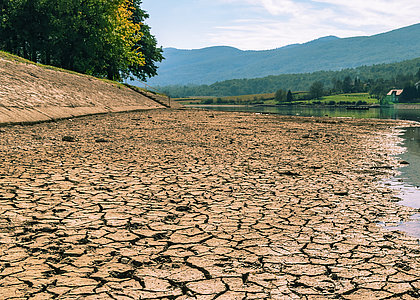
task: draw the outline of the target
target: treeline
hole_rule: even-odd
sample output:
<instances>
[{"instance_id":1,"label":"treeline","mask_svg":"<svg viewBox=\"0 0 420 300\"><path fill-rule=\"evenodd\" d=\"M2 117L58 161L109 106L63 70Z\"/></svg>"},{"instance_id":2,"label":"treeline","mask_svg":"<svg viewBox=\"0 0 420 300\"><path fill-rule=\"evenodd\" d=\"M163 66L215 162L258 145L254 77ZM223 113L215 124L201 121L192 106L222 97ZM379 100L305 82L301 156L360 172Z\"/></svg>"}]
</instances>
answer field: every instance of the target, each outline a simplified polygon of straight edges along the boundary
<instances>
[{"instance_id":1,"label":"treeline","mask_svg":"<svg viewBox=\"0 0 420 300\"><path fill-rule=\"evenodd\" d=\"M150 28L143 22L148 18L148 14L140 8L141 1L136 0L3 0L0 3L0 49L36 62L59 67L95 76L118 80L133 75L143 80L147 77L155 76L157 68L155 64L163 59L161 48L156 47L156 39L150 34Z\"/></svg>"},{"instance_id":2,"label":"treeline","mask_svg":"<svg viewBox=\"0 0 420 300\"><path fill-rule=\"evenodd\" d=\"M332 83L332 87L328 88L325 88L322 82L318 81L314 82L310 87L308 95L309 99L318 99L324 96L352 93L368 93L372 96L380 100L386 100L384 98L391 89L404 89L399 99L399 102L407 103L420 101L420 67L415 74L399 74L395 77L387 80L380 78L375 80L370 79L363 81L358 77L353 79L349 76L347 76L342 80L333 78Z\"/></svg>"},{"instance_id":3,"label":"treeline","mask_svg":"<svg viewBox=\"0 0 420 300\"><path fill-rule=\"evenodd\" d=\"M249 79L239 79L217 82L211 85L192 85L160 87L161 90L173 97L204 96L213 96L217 97L267 93L274 93L280 89L287 91L308 91L314 82L321 82L325 90L337 92L346 90L344 79L349 77L352 82L351 88L361 92L365 91L370 92L376 97L382 97L392 88L403 88L413 80L420 67L420 58L397 63L368 66L364 66L352 69L346 69L339 71L321 71L312 73L294 74L286 74L261 78ZM360 90L359 83L354 84L355 79L360 82Z\"/></svg>"}]
</instances>

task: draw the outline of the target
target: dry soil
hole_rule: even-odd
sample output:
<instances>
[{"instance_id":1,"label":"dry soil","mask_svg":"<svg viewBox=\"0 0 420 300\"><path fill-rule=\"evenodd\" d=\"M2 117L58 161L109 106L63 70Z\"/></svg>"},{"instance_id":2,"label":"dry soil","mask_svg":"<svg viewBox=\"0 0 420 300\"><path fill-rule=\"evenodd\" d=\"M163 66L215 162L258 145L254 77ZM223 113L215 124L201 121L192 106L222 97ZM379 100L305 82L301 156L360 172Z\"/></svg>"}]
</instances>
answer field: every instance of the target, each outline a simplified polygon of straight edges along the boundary
<instances>
[{"instance_id":1,"label":"dry soil","mask_svg":"<svg viewBox=\"0 0 420 300\"><path fill-rule=\"evenodd\" d=\"M390 155L397 152L394 121L283 117L240 113L216 113L194 110L155 110L151 111L95 116L29 126L8 126L0 129L0 299L349 299L417 299L420 295L420 248L418 240L405 234L382 228L377 222L395 223L408 218L414 210L396 205L394 193L378 181L395 173L396 159Z\"/></svg>"}]
</instances>

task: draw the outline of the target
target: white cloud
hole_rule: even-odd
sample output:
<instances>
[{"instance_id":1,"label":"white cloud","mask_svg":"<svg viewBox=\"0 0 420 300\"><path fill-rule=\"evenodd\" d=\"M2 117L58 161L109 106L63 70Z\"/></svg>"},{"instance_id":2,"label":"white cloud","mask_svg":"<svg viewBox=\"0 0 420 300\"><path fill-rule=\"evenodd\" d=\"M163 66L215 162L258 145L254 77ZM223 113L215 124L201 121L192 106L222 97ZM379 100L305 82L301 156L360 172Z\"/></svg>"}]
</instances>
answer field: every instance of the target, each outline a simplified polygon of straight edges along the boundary
<instances>
[{"instance_id":1,"label":"white cloud","mask_svg":"<svg viewBox=\"0 0 420 300\"><path fill-rule=\"evenodd\" d=\"M274 48L292 43L303 42L326 35L336 35L342 37L362 35L370 35L413 24L419 22L418 13L420 9L420 1L406 0L395 1L387 0L298 0L218 0L223 3L234 4L248 10L249 14L243 18L237 18L229 23L215 28L216 32L210 35L211 41L216 44L232 45L242 49L269 49Z\"/></svg>"}]
</instances>

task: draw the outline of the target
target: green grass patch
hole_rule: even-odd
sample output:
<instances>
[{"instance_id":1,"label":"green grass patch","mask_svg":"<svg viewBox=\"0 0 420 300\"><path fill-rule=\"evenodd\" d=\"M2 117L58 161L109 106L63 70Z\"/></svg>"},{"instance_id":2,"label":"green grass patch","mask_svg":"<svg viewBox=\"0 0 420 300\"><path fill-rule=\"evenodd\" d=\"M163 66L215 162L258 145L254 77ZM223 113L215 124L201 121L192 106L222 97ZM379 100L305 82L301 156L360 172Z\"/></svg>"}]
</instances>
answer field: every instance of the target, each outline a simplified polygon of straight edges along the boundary
<instances>
[{"instance_id":1,"label":"green grass patch","mask_svg":"<svg viewBox=\"0 0 420 300\"><path fill-rule=\"evenodd\" d=\"M370 105L379 104L379 100L370 96L369 93L352 93L350 94L341 94L335 95L325 96L319 99L315 99L303 101L306 104L311 104L334 105Z\"/></svg>"},{"instance_id":2,"label":"green grass patch","mask_svg":"<svg viewBox=\"0 0 420 300\"><path fill-rule=\"evenodd\" d=\"M362 101L366 102L368 104L375 104L379 103L377 99L370 96L369 93L354 93L352 94L344 94L334 95L323 97L322 101L328 101L326 102L333 101L337 102L344 101L355 102Z\"/></svg>"},{"instance_id":3,"label":"green grass patch","mask_svg":"<svg viewBox=\"0 0 420 300\"><path fill-rule=\"evenodd\" d=\"M257 104L274 105L279 103L274 98L275 93L267 93L263 94L257 94L233 96L221 97L215 97L207 96L178 98L172 99L185 105L199 105L197 104L206 105L253 105ZM372 97L367 93L355 93L326 96L319 99L306 100L309 96L309 92L304 91L293 92L294 101L291 104L314 105L368 105L379 104L378 99Z\"/></svg>"},{"instance_id":4,"label":"green grass patch","mask_svg":"<svg viewBox=\"0 0 420 300\"><path fill-rule=\"evenodd\" d=\"M241 105L264 104L275 104L274 97L274 93L266 93L264 94L238 95L238 96L215 97L207 96L193 97L177 98L173 99L173 100L185 105L201 104L204 105Z\"/></svg>"}]
</instances>

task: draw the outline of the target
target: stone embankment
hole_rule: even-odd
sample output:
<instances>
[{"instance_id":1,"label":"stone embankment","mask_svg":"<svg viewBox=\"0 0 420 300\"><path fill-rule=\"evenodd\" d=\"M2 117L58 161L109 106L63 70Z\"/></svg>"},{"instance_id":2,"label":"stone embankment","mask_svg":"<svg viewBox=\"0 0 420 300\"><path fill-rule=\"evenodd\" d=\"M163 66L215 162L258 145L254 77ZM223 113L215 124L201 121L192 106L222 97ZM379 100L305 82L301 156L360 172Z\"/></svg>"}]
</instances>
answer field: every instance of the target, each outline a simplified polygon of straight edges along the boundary
<instances>
[{"instance_id":1,"label":"stone embankment","mask_svg":"<svg viewBox=\"0 0 420 300\"><path fill-rule=\"evenodd\" d=\"M0 128L0 299L326 299L418 299L420 295L420 248L418 240L405 234L384 229L377 222L395 223L410 217L414 210L396 205L393 192L377 182L394 173L395 159L388 154L398 151L392 132L396 123L391 121L323 119L284 117L239 113L235 114L182 110L156 110L113 115L101 115L28 126L10 126Z\"/></svg>"},{"instance_id":2,"label":"stone embankment","mask_svg":"<svg viewBox=\"0 0 420 300\"><path fill-rule=\"evenodd\" d=\"M46 121L92 114L162 108L165 106L151 99L150 95L139 93L120 84L97 79L93 77L39 66L34 64L7 59L0 54L0 124L9 123L31 123L41 121Z\"/></svg>"}]
</instances>

